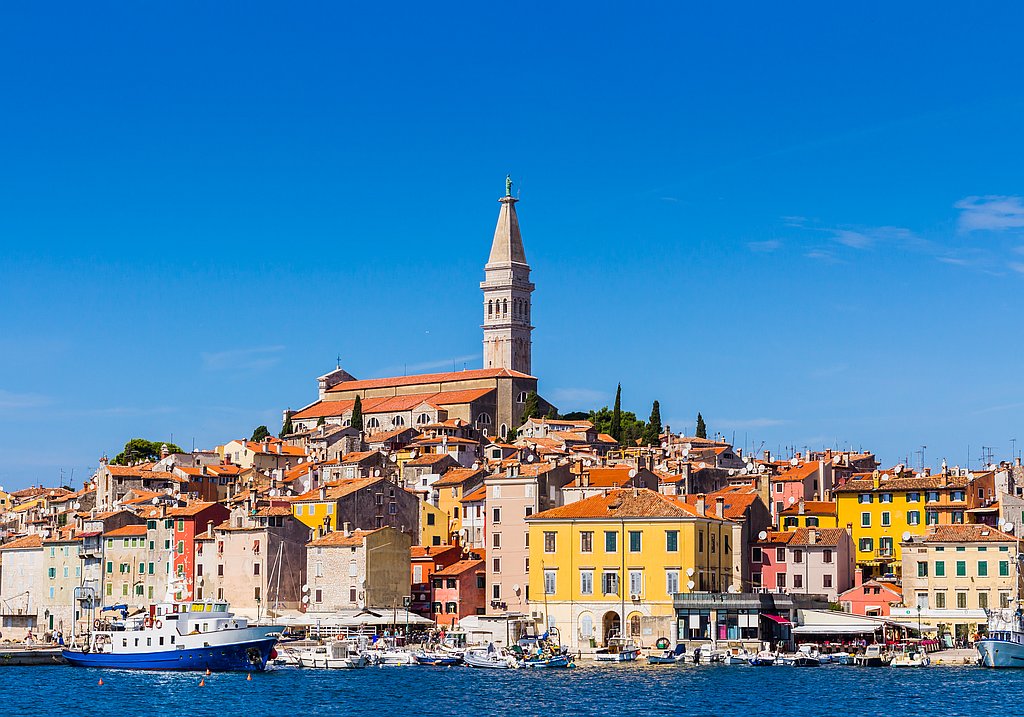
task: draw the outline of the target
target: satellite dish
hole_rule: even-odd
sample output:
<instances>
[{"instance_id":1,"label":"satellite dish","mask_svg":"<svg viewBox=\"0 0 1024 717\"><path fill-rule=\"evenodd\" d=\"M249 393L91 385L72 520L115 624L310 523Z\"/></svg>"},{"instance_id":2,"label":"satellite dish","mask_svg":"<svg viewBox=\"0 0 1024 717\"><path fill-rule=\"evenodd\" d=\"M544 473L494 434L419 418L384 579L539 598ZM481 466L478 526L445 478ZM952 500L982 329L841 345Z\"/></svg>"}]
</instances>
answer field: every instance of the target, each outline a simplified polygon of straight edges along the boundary
<instances>
[{"instance_id":1,"label":"satellite dish","mask_svg":"<svg viewBox=\"0 0 1024 717\"><path fill-rule=\"evenodd\" d=\"M1014 527L1015 527L1013 523L1009 521L1008 521L1004 523L1003 527L1004 531L1009 533L1014 531Z\"/></svg>"},{"instance_id":2,"label":"satellite dish","mask_svg":"<svg viewBox=\"0 0 1024 717\"><path fill-rule=\"evenodd\" d=\"M736 471L735 469L730 468L728 471L728 475L732 476L735 475Z\"/></svg>"},{"instance_id":3,"label":"satellite dish","mask_svg":"<svg viewBox=\"0 0 1024 717\"><path fill-rule=\"evenodd\" d=\"M789 505L793 505L796 501L796 499L794 496L790 496L788 500Z\"/></svg>"},{"instance_id":4,"label":"satellite dish","mask_svg":"<svg viewBox=\"0 0 1024 717\"><path fill-rule=\"evenodd\" d=\"M687 587L689 590L693 590L695 586L694 580L693 582L692 580L687 582Z\"/></svg>"},{"instance_id":5,"label":"satellite dish","mask_svg":"<svg viewBox=\"0 0 1024 717\"><path fill-rule=\"evenodd\" d=\"M694 568L690 567L692 568L688 568L686 572L687 576L692 577L694 574Z\"/></svg>"},{"instance_id":6,"label":"satellite dish","mask_svg":"<svg viewBox=\"0 0 1024 717\"><path fill-rule=\"evenodd\" d=\"M705 462L700 462L697 466L701 469L703 469L707 467Z\"/></svg>"},{"instance_id":7,"label":"satellite dish","mask_svg":"<svg viewBox=\"0 0 1024 717\"><path fill-rule=\"evenodd\" d=\"M304 594L310 592L310 587L308 584L304 584L303 586L302 584L301 590Z\"/></svg>"},{"instance_id":8,"label":"satellite dish","mask_svg":"<svg viewBox=\"0 0 1024 717\"><path fill-rule=\"evenodd\" d=\"M374 469L373 473L374 477L379 477L380 475L380 470L378 469Z\"/></svg>"},{"instance_id":9,"label":"satellite dish","mask_svg":"<svg viewBox=\"0 0 1024 717\"><path fill-rule=\"evenodd\" d=\"M910 541L912 537L912 534L908 531L907 531L902 534L902 538L904 542Z\"/></svg>"},{"instance_id":10,"label":"satellite dish","mask_svg":"<svg viewBox=\"0 0 1024 717\"><path fill-rule=\"evenodd\" d=\"M637 475L637 471L634 467L634 469L630 469L627 474L629 478L633 478Z\"/></svg>"},{"instance_id":11,"label":"satellite dish","mask_svg":"<svg viewBox=\"0 0 1024 717\"><path fill-rule=\"evenodd\" d=\"M684 448L681 453L683 457L688 457L690 453L689 449L688 448Z\"/></svg>"},{"instance_id":12,"label":"satellite dish","mask_svg":"<svg viewBox=\"0 0 1024 717\"><path fill-rule=\"evenodd\" d=\"M763 530L758 534L759 539L762 540L766 540L768 537L768 532Z\"/></svg>"},{"instance_id":13,"label":"satellite dish","mask_svg":"<svg viewBox=\"0 0 1024 717\"><path fill-rule=\"evenodd\" d=\"M530 463L534 462L535 458L533 454L527 456L527 462Z\"/></svg>"},{"instance_id":14,"label":"satellite dish","mask_svg":"<svg viewBox=\"0 0 1024 717\"><path fill-rule=\"evenodd\" d=\"M309 595L304 595L302 598L302 603L305 604L309 604L310 600L310 599Z\"/></svg>"},{"instance_id":15,"label":"satellite dish","mask_svg":"<svg viewBox=\"0 0 1024 717\"><path fill-rule=\"evenodd\" d=\"M396 463L398 459L397 454L392 454L389 456L389 460L394 463L395 461Z\"/></svg>"},{"instance_id":16,"label":"satellite dish","mask_svg":"<svg viewBox=\"0 0 1024 717\"><path fill-rule=\"evenodd\" d=\"M152 505L156 506L159 505L160 501L159 498L153 498L151 501Z\"/></svg>"},{"instance_id":17,"label":"satellite dish","mask_svg":"<svg viewBox=\"0 0 1024 717\"><path fill-rule=\"evenodd\" d=\"M277 489L271 489L269 492L269 496L273 497L277 497L278 493Z\"/></svg>"},{"instance_id":18,"label":"satellite dish","mask_svg":"<svg viewBox=\"0 0 1024 717\"><path fill-rule=\"evenodd\" d=\"M76 502L72 507L76 510L80 510L81 508L81 504L80 502ZM0 487L0 491L3 491L2 487Z\"/></svg>"},{"instance_id":19,"label":"satellite dish","mask_svg":"<svg viewBox=\"0 0 1024 717\"><path fill-rule=\"evenodd\" d=\"M758 467L758 472L763 473L767 470L765 465L761 464Z\"/></svg>"},{"instance_id":20,"label":"satellite dish","mask_svg":"<svg viewBox=\"0 0 1024 717\"><path fill-rule=\"evenodd\" d=\"M512 586L512 589L515 594L519 594L520 590L521 589L519 584L517 583Z\"/></svg>"}]
</instances>

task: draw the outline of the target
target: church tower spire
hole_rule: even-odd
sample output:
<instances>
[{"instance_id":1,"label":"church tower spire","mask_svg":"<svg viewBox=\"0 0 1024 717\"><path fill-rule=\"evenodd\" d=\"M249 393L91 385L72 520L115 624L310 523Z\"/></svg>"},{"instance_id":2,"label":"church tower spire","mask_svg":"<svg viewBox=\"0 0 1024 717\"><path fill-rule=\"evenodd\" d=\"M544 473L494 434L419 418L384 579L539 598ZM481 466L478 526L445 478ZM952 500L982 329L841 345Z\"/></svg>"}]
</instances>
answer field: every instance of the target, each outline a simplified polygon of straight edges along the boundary
<instances>
[{"instance_id":1,"label":"church tower spire","mask_svg":"<svg viewBox=\"0 0 1024 717\"><path fill-rule=\"evenodd\" d=\"M480 284L484 297L483 350L483 368L505 368L527 374L531 374L532 332L533 328L530 324L533 284L529 281L530 268L527 263L515 206L518 200L512 196L512 179L507 176L505 196L499 199L501 206L488 261L485 267L485 280Z\"/></svg>"}]
</instances>

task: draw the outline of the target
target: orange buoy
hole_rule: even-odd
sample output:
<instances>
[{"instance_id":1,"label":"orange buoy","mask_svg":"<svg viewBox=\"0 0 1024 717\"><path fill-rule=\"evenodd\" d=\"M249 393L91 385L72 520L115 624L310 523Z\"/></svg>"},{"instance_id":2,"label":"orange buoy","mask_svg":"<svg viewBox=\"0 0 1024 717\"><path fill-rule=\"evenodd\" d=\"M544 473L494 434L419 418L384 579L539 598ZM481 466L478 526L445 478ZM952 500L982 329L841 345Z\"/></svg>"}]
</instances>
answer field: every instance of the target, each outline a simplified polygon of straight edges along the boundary
<instances>
[{"instance_id":1,"label":"orange buoy","mask_svg":"<svg viewBox=\"0 0 1024 717\"><path fill-rule=\"evenodd\" d=\"M251 681L252 679L251 673L250 672L247 676L247 681Z\"/></svg>"},{"instance_id":2,"label":"orange buoy","mask_svg":"<svg viewBox=\"0 0 1024 717\"><path fill-rule=\"evenodd\" d=\"M199 687L204 687L205 685L205 680L203 679L202 678L199 684Z\"/></svg>"},{"instance_id":3,"label":"orange buoy","mask_svg":"<svg viewBox=\"0 0 1024 717\"><path fill-rule=\"evenodd\" d=\"M210 676L212 674L210 669L208 667L205 673L207 675L205 676Z\"/></svg>"},{"instance_id":4,"label":"orange buoy","mask_svg":"<svg viewBox=\"0 0 1024 717\"><path fill-rule=\"evenodd\" d=\"M98 686L102 686L104 683L104 682L101 677L98 681Z\"/></svg>"}]
</instances>

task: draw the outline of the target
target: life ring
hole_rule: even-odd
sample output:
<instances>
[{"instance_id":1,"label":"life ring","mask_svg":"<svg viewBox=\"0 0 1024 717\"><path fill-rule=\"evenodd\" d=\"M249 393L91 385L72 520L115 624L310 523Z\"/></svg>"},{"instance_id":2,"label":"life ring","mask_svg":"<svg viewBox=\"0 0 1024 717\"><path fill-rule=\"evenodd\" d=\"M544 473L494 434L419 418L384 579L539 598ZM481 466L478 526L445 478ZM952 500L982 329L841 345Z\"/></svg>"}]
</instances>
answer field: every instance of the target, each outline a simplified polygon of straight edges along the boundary
<instances>
[{"instance_id":1,"label":"life ring","mask_svg":"<svg viewBox=\"0 0 1024 717\"><path fill-rule=\"evenodd\" d=\"M162 621L158 619L153 622L153 626L157 629L161 629L162 627Z\"/></svg>"},{"instance_id":2,"label":"life ring","mask_svg":"<svg viewBox=\"0 0 1024 717\"><path fill-rule=\"evenodd\" d=\"M94 629L99 630L101 625L101 621L99 619L95 619L93 625Z\"/></svg>"},{"instance_id":3,"label":"life ring","mask_svg":"<svg viewBox=\"0 0 1024 717\"><path fill-rule=\"evenodd\" d=\"M152 618L147 616L144 620L144 627L149 628L153 626L153 622Z\"/></svg>"},{"instance_id":4,"label":"life ring","mask_svg":"<svg viewBox=\"0 0 1024 717\"><path fill-rule=\"evenodd\" d=\"M670 643L667 637L661 637L656 640L655 647L658 649L663 650L668 649Z\"/></svg>"}]
</instances>

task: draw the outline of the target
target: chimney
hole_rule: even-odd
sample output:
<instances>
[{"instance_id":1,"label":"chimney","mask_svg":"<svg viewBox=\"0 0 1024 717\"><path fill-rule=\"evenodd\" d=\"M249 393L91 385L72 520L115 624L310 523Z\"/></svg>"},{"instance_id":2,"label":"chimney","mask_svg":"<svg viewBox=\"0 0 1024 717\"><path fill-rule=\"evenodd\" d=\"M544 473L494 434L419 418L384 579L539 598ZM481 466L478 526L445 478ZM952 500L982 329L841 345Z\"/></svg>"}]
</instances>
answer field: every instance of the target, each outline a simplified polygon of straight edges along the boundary
<instances>
[{"instance_id":1,"label":"chimney","mask_svg":"<svg viewBox=\"0 0 1024 717\"><path fill-rule=\"evenodd\" d=\"M584 487L590 487L590 474L589 470L583 470L581 474L581 485Z\"/></svg>"},{"instance_id":2,"label":"chimney","mask_svg":"<svg viewBox=\"0 0 1024 717\"><path fill-rule=\"evenodd\" d=\"M326 486L321 486L319 490L319 499L322 501L326 500Z\"/></svg>"},{"instance_id":3,"label":"chimney","mask_svg":"<svg viewBox=\"0 0 1024 717\"><path fill-rule=\"evenodd\" d=\"M807 528L807 545L815 545L817 537L817 530L813 527Z\"/></svg>"},{"instance_id":4,"label":"chimney","mask_svg":"<svg viewBox=\"0 0 1024 717\"><path fill-rule=\"evenodd\" d=\"M798 506L798 514L800 515L804 515L805 513L805 501L802 497L799 501Z\"/></svg>"},{"instance_id":5,"label":"chimney","mask_svg":"<svg viewBox=\"0 0 1024 717\"><path fill-rule=\"evenodd\" d=\"M873 489L878 490L880 487L880 482L881 474L877 469L872 472Z\"/></svg>"},{"instance_id":6,"label":"chimney","mask_svg":"<svg viewBox=\"0 0 1024 717\"><path fill-rule=\"evenodd\" d=\"M720 519L724 519L724 506L725 498L722 496L715 496L715 511L716 517Z\"/></svg>"},{"instance_id":7,"label":"chimney","mask_svg":"<svg viewBox=\"0 0 1024 717\"><path fill-rule=\"evenodd\" d=\"M1016 457L1014 460L1014 464L1016 467L1020 467L1022 465L1022 461L1021 457Z\"/></svg>"},{"instance_id":8,"label":"chimney","mask_svg":"<svg viewBox=\"0 0 1024 717\"><path fill-rule=\"evenodd\" d=\"M863 570L860 568L854 568L854 587L860 587L863 583Z\"/></svg>"},{"instance_id":9,"label":"chimney","mask_svg":"<svg viewBox=\"0 0 1024 717\"><path fill-rule=\"evenodd\" d=\"M940 477L940 487L944 488L948 486L948 472L943 472Z\"/></svg>"},{"instance_id":10,"label":"chimney","mask_svg":"<svg viewBox=\"0 0 1024 717\"><path fill-rule=\"evenodd\" d=\"M706 497L704 493L697 494L696 503L696 509L699 515L705 515L706 503Z\"/></svg>"},{"instance_id":11,"label":"chimney","mask_svg":"<svg viewBox=\"0 0 1024 717\"><path fill-rule=\"evenodd\" d=\"M771 455L770 450L765 450L763 453L764 460L767 464L771 462Z\"/></svg>"},{"instance_id":12,"label":"chimney","mask_svg":"<svg viewBox=\"0 0 1024 717\"><path fill-rule=\"evenodd\" d=\"M351 528L351 523L346 521L347 522L343 522L343 532L346 537L351 536L352 533Z\"/></svg>"}]
</instances>

